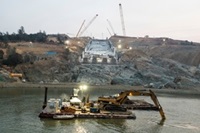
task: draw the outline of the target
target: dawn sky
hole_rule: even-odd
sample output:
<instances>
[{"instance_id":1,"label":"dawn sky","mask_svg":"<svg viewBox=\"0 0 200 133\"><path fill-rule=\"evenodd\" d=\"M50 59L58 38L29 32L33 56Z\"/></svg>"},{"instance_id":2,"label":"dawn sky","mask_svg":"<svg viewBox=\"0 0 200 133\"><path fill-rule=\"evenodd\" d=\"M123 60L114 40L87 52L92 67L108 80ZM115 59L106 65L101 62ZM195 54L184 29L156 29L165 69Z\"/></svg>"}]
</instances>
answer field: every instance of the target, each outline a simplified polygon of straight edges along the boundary
<instances>
[{"instance_id":1,"label":"dawn sky","mask_svg":"<svg viewBox=\"0 0 200 133\"><path fill-rule=\"evenodd\" d=\"M97 14L99 15L90 26L83 34L83 36L89 36L99 38L111 37L107 29L108 28L112 32L106 19L110 21L117 35L123 35L119 10L119 3L123 4L122 5L127 37L128 36L139 37L144 37L145 35L149 35L149 37L167 37L175 39L186 40L197 42L200 42L200 0L0 0L0 32L9 32L11 35L14 31L16 33L20 26L24 26L26 33L35 33L39 31L46 31L47 34L65 33L72 37L76 35L84 19L85 19L85 26Z\"/></svg>"}]
</instances>

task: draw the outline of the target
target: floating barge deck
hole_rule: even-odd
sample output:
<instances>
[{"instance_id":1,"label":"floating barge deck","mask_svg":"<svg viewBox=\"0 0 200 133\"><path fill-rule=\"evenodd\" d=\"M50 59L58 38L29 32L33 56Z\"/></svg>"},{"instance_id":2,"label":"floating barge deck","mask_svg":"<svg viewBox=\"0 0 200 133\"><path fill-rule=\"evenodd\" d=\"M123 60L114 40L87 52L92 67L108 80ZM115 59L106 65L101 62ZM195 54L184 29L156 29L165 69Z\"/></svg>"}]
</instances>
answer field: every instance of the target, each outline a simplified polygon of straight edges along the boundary
<instances>
[{"instance_id":1,"label":"floating barge deck","mask_svg":"<svg viewBox=\"0 0 200 133\"><path fill-rule=\"evenodd\" d=\"M143 90L137 91L139 90L129 90L122 92L120 92L118 96L111 96L107 97L103 96L104 97L98 97L98 100L96 101L89 102L89 99L84 101L88 101L86 102L81 102L77 97L77 92L75 93L76 90L74 88L74 94L69 100L63 99L56 99L52 98L47 101L47 89L49 88L45 88L45 96L44 100L43 109L39 116L41 118L63 119L74 118L84 118L115 119L136 119L136 117L132 110L136 109L149 110L154 110L159 111L160 114L163 120L164 119L166 118L163 110L156 96L153 91L149 90L150 91ZM150 96L155 105L149 103L145 101L137 100L131 100L127 97L130 96Z\"/></svg>"},{"instance_id":2,"label":"floating barge deck","mask_svg":"<svg viewBox=\"0 0 200 133\"><path fill-rule=\"evenodd\" d=\"M99 113L90 113L92 112L83 113L80 111L76 111L74 115L74 118L89 118L104 119L136 119L136 117L134 113L130 111L124 112L112 112L102 111ZM64 115L60 113L58 114L44 113L40 113L39 116L41 118L49 118L53 119L53 116L56 115Z\"/></svg>"}]
</instances>

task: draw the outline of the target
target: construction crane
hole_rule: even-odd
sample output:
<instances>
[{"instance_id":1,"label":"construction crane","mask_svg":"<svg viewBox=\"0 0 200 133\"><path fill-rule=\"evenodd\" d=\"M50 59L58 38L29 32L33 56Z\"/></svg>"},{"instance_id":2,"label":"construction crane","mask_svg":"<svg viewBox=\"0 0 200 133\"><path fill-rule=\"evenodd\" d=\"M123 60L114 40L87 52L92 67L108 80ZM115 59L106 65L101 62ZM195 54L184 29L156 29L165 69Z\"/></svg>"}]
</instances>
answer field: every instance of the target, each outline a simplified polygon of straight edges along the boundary
<instances>
[{"instance_id":1,"label":"construction crane","mask_svg":"<svg viewBox=\"0 0 200 133\"><path fill-rule=\"evenodd\" d=\"M107 19L107 21L114 35L115 35L115 32L110 21Z\"/></svg>"},{"instance_id":2,"label":"construction crane","mask_svg":"<svg viewBox=\"0 0 200 133\"><path fill-rule=\"evenodd\" d=\"M97 13L92 19L81 32L79 35L80 36L85 32L92 23L96 18L98 15Z\"/></svg>"},{"instance_id":3,"label":"construction crane","mask_svg":"<svg viewBox=\"0 0 200 133\"><path fill-rule=\"evenodd\" d=\"M121 21L122 27L123 35L126 36L126 32L125 27L123 13L122 6L123 5L119 4L119 8Z\"/></svg>"},{"instance_id":4,"label":"construction crane","mask_svg":"<svg viewBox=\"0 0 200 133\"><path fill-rule=\"evenodd\" d=\"M77 37L78 37L81 30L85 22L85 20L84 20L81 25L81 27L80 27L76 36Z\"/></svg>"},{"instance_id":5,"label":"construction crane","mask_svg":"<svg viewBox=\"0 0 200 133\"><path fill-rule=\"evenodd\" d=\"M112 35L108 28L107 29L107 30L109 33L111 37Z\"/></svg>"}]
</instances>

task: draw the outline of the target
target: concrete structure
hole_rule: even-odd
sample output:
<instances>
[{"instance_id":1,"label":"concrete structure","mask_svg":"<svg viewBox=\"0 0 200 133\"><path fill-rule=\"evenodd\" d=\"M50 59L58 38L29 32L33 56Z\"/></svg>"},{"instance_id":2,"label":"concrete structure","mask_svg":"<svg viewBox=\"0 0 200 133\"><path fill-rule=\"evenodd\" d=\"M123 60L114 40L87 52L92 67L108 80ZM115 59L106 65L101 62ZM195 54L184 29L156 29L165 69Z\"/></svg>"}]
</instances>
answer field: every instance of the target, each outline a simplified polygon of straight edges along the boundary
<instances>
[{"instance_id":1,"label":"concrete structure","mask_svg":"<svg viewBox=\"0 0 200 133\"><path fill-rule=\"evenodd\" d=\"M108 40L103 40L94 39L90 40L88 44L86 46L82 54L82 56L80 60L80 62L85 63L95 63L93 64L99 63L108 64L106 63L114 64L118 63L118 54L117 56L116 50L112 43Z\"/></svg>"}]
</instances>

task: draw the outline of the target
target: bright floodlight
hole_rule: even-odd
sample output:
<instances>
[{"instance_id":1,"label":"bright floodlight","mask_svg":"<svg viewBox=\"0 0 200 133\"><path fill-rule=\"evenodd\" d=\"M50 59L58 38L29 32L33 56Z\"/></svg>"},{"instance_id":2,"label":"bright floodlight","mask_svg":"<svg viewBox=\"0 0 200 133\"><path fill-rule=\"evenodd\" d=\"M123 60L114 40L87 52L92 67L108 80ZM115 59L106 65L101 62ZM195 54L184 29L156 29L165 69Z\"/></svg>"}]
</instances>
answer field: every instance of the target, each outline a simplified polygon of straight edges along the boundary
<instances>
[{"instance_id":1,"label":"bright floodlight","mask_svg":"<svg viewBox=\"0 0 200 133\"><path fill-rule=\"evenodd\" d=\"M67 40L66 39L65 44L69 44L70 42L71 41Z\"/></svg>"},{"instance_id":2,"label":"bright floodlight","mask_svg":"<svg viewBox=\"0 0 200 133\"><path fill-rule=\"evenodd\" d=\"M82 85L78 88L80 88L80 90L87 90L87 86L86 85Z\"/></svg>"},{"instance_id":3,"label":"bright floodlight","mask_svg":"<svg viewBox=\"0 0 200 133\"><path fill-rule=\"evenodd\" d=\"M119 49L121 49L121 45L119 43L118 48Z\"/></svg>"},{"instance_id":4,"label":"bright floodlight","mask_svg":"<svg viewBox=\"0 0 200 133\"><path fill-rule=\"evenodd\" d=\"M85 85L83 85L83 90L86 90L87 88L87 86Z\"/></svg>"}]
</instances>

